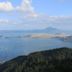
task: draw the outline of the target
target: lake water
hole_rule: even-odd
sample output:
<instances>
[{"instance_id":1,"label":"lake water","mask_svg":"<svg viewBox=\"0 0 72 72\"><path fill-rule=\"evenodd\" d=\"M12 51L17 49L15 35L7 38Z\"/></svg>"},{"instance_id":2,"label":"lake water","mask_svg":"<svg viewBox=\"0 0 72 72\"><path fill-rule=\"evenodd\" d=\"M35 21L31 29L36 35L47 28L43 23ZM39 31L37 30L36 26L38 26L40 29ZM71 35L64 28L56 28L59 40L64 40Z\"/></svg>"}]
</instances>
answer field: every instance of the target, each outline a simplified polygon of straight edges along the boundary
<instances>
[{"instance_id":1,"label":"lake water","mask_svg":"<svg viewBox=\"0 0 72 72\"><path fill-rule=\"evenodd\" d=\"M46 50L53 48L68 47L72 47L72 43L68 42L60 41L62 40L57 39L53 38L55 39L29 39L21 38L18 36L22 36L26 34L22 32L23 33L19 32L21 33L15 32L4 32L6 33L2 32L0 34L3 36L1 37L0 38L0 60L3 61L8 60L21 55L24 55L28 54L32 52Z\"/></svg>"}]
</instances>

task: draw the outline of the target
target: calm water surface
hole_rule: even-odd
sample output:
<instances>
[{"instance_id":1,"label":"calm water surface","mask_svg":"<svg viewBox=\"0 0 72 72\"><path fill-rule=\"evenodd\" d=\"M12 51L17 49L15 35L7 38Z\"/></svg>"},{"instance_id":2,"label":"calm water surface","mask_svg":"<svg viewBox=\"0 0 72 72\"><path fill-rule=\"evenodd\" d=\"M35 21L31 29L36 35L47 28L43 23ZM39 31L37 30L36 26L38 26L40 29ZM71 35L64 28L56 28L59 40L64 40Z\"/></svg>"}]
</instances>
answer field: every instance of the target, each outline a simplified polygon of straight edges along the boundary
<instances>
[{"instance_id":1,"label":"calm water surface","mask_svg":"<svg viewBox=\"0 0 72 72\"><path fill-rule=\"evenodd\" d=\"M30 39L20 38L18 37L19 35L23 36L25 34L23 33L0 33L4 36L0 38L0 60L7 60L21 55L25 55L30 53L33 52L37 51L46 50L53 48L66 47L72 47L72 43L66 42L64 42L58 39ZM10 38L7 38L8 37Z\"/></svg>"}]
</instances>

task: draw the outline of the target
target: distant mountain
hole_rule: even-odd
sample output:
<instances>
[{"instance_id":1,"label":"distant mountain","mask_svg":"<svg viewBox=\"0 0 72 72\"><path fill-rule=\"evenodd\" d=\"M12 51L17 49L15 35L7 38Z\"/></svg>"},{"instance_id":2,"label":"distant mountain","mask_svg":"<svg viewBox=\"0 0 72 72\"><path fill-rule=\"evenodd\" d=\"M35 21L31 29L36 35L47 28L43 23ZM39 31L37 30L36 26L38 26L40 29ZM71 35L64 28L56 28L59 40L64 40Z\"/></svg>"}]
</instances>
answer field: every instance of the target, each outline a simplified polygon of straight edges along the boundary
<instances>
[{"instance_id":1,"label":"distant mountain","mask_svg":"<svg viewBox=\"0 0 72 72\"><path fill-rule=\"evenodd\" d=\"M53 33L53 34L57 33L61 33L62 31L58 29L50 27L49 27L45 29L35 30L29 30L25 32L37 33Z\"/></svg>"},{"instance_id":2,"label":"distant mountain","mask_svg":"<svg viewBox=\"0 0 72 72\"><path fill-rule=\"evenodd\" d=\"M68 48L58 48L60 49L56 49L44 51L32 53L27 56L20 56L3 64L1 65L0 66L0 72L72 72L72 49Z\"/></svg>"}]
</instances>

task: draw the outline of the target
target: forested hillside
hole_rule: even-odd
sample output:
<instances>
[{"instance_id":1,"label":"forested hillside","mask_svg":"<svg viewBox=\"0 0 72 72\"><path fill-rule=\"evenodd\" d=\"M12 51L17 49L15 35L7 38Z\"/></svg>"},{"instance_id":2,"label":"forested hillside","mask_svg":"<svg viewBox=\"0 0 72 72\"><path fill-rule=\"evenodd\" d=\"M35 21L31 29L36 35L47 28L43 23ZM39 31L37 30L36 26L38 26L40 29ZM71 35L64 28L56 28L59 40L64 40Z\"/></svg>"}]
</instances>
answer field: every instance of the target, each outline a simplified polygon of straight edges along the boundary
<instances>
[{"instance_id":1,"label":"forested hillside","mask_svg":"<svg viewBox=\"0 0 72 72\"><path fill-rule=\"evenodd\" d=\"M0 72L72 72L72 49L70 48L58 48L56 49L50 50L38 52L32 53L27 56L20 56L16 58L6 62L4 64L0 65Z\"/></svg>"}]
</instances>

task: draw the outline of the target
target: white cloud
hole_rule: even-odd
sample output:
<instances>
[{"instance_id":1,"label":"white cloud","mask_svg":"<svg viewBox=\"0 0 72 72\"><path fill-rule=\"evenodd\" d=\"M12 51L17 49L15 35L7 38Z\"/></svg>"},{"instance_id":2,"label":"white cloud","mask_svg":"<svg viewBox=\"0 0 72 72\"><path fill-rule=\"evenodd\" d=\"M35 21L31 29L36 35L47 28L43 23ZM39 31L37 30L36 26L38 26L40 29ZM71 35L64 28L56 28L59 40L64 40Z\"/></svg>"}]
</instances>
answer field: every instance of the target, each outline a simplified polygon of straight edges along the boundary
<instances>
[{"instance_id":1,"label":"white cloud","mask_svg":"<svg viewBox=\"0 0 72 72\"><path fill-rule=\"evenodd\" d=\"M8 11L6 12L11 11L16 11L21 13L22 14L27 15L25 16L37 17L37 15L34 10L34 7L32 5L32 0L22 0L21 4L15 7L14 7L12 3L8 1L4 2L0 2L0 11Z\"/></svg>"},{"instance_id":2,"label":"white cloud","mask_svg":"<svg viewBox=\"0 0 72 72\"><path fill-rule=\"evenodd\" d=\"M14 10L14 8L12 4L10 3L12 2L7 2L9 1L5 2L0 2L0 11L9 11Z\"/></svg>"},{"instance_id":3,"label":"white cloud","mask_svg":"<svg viewBox=\"0 0 72 72\"><path fill-rule=\"evenodd\" d=\"M33 12L34 9L31 5L31 0L22 0L21 5L20 4L19 9L23 11L28 11L26 12L30 11L28 12Z\"/></svg>"},{"instance_id":4,"label":"white cloud","mask_svg":"<svg viewBox=\"0 0 72 72\"><path fill-rule=\"evenodd\" d=\"M4 28L8 28L7 29L12 27L13 29L13 27L19 29L17 28L21 29L22 27L22 29L29 28L35 28L33 29L38 28L45 28L49 26L49 25L61 27L60 26L62 27L63 25L68 27L72 27L70 26L72 23L72 16L66 16L68 17L64 16L54 16L42 15L44 14L40 15L37 15L35 11L33 6L32 5L32 0L22 0L21 4L15 7L14 7L12 3L8 1L6 2L0 2L0 11L7 11L6 14L5 18L8 18L6 19L5 20L2 16L1 18L3 18L3 19L0 19L0 29ZM11 14L9 11L13 11L12 12ZM13 13L14 10L16 12Z\"/></svg>"},{"instance_id":5,"label":"white cloud","mask_svg":"<svg viewBox=\"0 0 72 72\"><path fill-rule=\"evenodd\" d=\"M36 17L37 15L34 10L34 7L32 5L32 0L22 0L21 4L19 5L21 6L17 6L16 9L25 13L29 15L29 16L33 16Z\"/></svg>"},{"instance_id":6,"label":"white cloud","mask_svg":"<svg viewBox=\"0 0 72 72\"><path fill-rule=\"evenodd\" d=\"M65 29L69 28L67 29L72 29L72 17L70 16L64 17L66 16L39 16L34 18L29 18L25 19L27 18L23 19L19 19L19 18L16 20L10 20L4 19L0 19L0 29L10 29L8 30L13 29L18 29L16 30L21 29L19 30L28 29L40 29L47 28L49 26L58 27L56 28L63 29L61 28Z\"/></svg>"}]
</instances>

